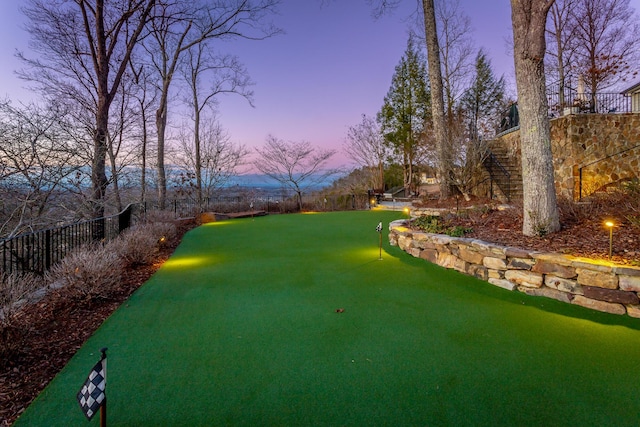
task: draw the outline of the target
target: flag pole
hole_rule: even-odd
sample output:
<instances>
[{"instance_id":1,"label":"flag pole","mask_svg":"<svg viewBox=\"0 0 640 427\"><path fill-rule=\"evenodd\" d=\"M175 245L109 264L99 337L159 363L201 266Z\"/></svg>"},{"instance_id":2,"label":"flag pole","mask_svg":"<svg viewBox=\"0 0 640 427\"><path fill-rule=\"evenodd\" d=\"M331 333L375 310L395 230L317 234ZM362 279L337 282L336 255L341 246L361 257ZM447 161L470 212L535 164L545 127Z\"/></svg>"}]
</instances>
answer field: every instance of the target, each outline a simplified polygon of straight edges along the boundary
<instances>
[{"instance_id":1,"label":"flag pole","mask_svg":"<svg viewBox=\"0 0 640 427\"><path fill-rule=\"evenodd\" d=\"M76 396L81 409L85 416L90 421L97 413L99 407L100 411L100 427L106 427L106 421L107 417L106 408L106 377L107 363L106 356L107 347L99 349L102 354L100 359L93 367L90 371L85 381Z\"/></svg>"},{"instance_id":2,"label":"flag pole","mask_svg":"<svg viewBox=\"0 0 640 427\"><path fill-rule=\"evenodd\" d=\"M103 402L100 408L100 427L107 427L107 401L106 390L105 391L105 397ZM106 376L107 372L106 363L106 354L107 348L105 347L100 349L101 354L101 361L105 361L103 363L105 375L105 385L106 383ZM106 385L105 388L106 389Z\"/></svg>"},{"instance_id":3,"label":"flag pole","mask_svg":"<svg viewBox=\"0 0 640 427\"><path fill-rule=\"evenodd\" d=\"M379 234L379 260L382 260L382 229L383 227L382 222L379 222L378 227L377 225L376 230Z\"/></svg>"}]
</instances>

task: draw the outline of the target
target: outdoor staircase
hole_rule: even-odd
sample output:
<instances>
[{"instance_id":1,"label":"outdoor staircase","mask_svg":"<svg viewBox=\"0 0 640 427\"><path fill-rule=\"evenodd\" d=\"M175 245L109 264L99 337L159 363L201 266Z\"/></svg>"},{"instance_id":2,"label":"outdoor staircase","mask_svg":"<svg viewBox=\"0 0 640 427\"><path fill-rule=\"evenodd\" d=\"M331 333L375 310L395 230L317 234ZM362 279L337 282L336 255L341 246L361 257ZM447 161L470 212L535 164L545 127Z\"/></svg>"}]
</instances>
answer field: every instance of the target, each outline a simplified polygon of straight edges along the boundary
<instances>
[{"instance_id":1,"label":"outdoor staircase","mask_svg":"<svg viewBox=\"0 0 640 427\"><path fill-rule=\"evenodd\" d=\"M483 164L490 177L491 183L491 197L500 199L506 202L517 200L521 200L523 196L521 166L516 157L512 155L507 147L498 140L493 140L488 142L489 150L489 154L486 158Z\"/></svg>"}]
</instances>

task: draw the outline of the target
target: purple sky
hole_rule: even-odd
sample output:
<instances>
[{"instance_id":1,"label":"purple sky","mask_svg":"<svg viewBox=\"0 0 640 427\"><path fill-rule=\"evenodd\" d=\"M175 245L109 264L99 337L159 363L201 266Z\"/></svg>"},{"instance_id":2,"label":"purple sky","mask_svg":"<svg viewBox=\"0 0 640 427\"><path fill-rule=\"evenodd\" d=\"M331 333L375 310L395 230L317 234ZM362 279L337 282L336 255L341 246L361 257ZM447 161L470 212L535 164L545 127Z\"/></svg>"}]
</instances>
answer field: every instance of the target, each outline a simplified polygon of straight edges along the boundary
<instances>
[{"instance_id":1,"label":"purple sky","mask_svg":"<svg viewBox=\"0 0 640 427\"><path fill-rule=\"evenodd\" d=\"M262 41L240 41L220 44L221 49L238 55L249 71L255 83L254 109L241 97L226 96L220 99L219 119L234 141L250 147L261 146L269 134L285 140L297 141L306 140L319 147L341 149L348 127L359 123L362 114L374 116L380 108L391 81L394 70L406 47L408 28L407 18L417 5L417 0L404 0L404 6L391 15L375 21L365 0L333 0L323 5L322 0L283 0L279 14L274 21L286 34ZM509 0L460 0L461 7L470 18L474 30L473 37L477 48L484 47L497 75L503 74L509 83L513 82L513 61L505 41L511 35ZM14 100L28 98L21 81L12 74L19 65L14 58L15 49L27 49L27 35L20 27L23 18L18 9L19 1L2 0L0 6L0 95ZM341 152L335 157L334 165L346 165L348 161ZM631 6L640 11L640 0L631 0Z\"/></svg>"}]
</instances>

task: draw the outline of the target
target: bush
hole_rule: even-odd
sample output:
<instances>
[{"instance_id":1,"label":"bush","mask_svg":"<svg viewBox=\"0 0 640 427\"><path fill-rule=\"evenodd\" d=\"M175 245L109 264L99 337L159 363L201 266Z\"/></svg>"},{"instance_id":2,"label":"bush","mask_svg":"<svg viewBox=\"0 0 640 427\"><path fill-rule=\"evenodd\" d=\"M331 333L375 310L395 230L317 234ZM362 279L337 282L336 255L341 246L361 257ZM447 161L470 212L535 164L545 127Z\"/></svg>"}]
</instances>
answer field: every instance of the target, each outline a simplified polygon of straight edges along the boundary
<instances>
[{"instance_id":1,"label":"bush","mask_svg":"<svg viewBox=\"0 0 640 427\"><path fill-rule=\"evenodd\" d=\"M640 196L640 179L636 178L622 182L622 187L623 191L624 191L630 195L639 196Z\"/></svg>"},{"instance_id":2,"label":"bush","mask_svg":"<svg viewBox=\"0 0 640 427\"><path fill-rule=\"evenodd\" d=\"M31 274L20 275L16 274L6 274L4 273L0 275L0 361L5 360L13 353L21 347L22 340L26 333L28 325L22 325L19 320L19 313L21 308L26 301L29 295L44 285L41 277Z\"/></svg>"},{"instance_id":3,"label":"bush","mask_svg":"<svg viewBox=\"0 0 640 427\"><path fill-rule=\"evenodd\" d=\"M140 265L145 265L153 263L158 252L159 246L159 238L148 232L148 226L143 226L130 229L123 233L107 245L109 249L115 253L123 260L126 265L133 267Z\"/></svg>"},{"instance_id":4,"label":"bush","mask_svg":"<svg viewBox=\"0 0 640 427\"><path fill-rule=\"evenodd\" d=\"M161 246L169 243L177 237L177 227L172 223L161 222L157 223L147 223L133 227L121 234L119 237L108 244L108 248L118 254L128 266L147 265L154 262Z\"/></svg>"},{"instance_id":5,"label":"bush","mask_svg":"<svg viewBox=\"0 0 640 427\"><path fill-rule=\"evenodd\" d=\"M161 245L164 242L171 242L175 240L178 234L176 224L169 222L158 222L145 225L144 228L146 232L155 238L157 243L158 241Z\"/></svg>"},{"instance_id":6,"label":"bush","mask_svg":"<svg viewBox=\"0 0 640 427\"><path fill-rule=\"evenodd\" d=\"M447 221L437 216L426 215L415 218L412 222L412 225L426 232L436 234L444 234L453 237L461 237L468 233L472 232L471 228L460 226L452 226L447 223Z\"/></svg>"},{"instance_id":7,"label":"bush","mask_svg":"<svg viewBox=\"0 0 640 427\"><path fill-rule=\"evenodd\" d=\"M123 273L123 263L119 255L108 246L100 245L88 245L72 253L53 266L47 274L48 282L59 282L72 297L77 296L87 299L109 299L119 284Z\"/></svg>"}]
</instances>

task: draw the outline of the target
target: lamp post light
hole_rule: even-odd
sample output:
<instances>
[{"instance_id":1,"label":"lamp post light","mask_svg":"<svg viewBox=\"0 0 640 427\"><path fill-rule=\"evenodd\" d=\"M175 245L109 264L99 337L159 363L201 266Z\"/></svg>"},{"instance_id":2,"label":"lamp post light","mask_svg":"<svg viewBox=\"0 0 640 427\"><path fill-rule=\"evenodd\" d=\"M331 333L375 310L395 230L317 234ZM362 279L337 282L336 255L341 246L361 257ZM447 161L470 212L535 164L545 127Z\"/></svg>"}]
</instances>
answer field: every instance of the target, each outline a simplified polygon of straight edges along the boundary
<instances>
[{"instance_id":1,"label":"lamp post light","mask_svg":"<svg viewBox=\"0 0 640 427\"><path fill-rule=\"evenodd\" d=\"M610 242L609 249L609 260L611 260L612 256L612 232L614 224L612 221L606 221L605 224L605 226L609 228L609 244Z\"/></svg>"}]
</instances>

